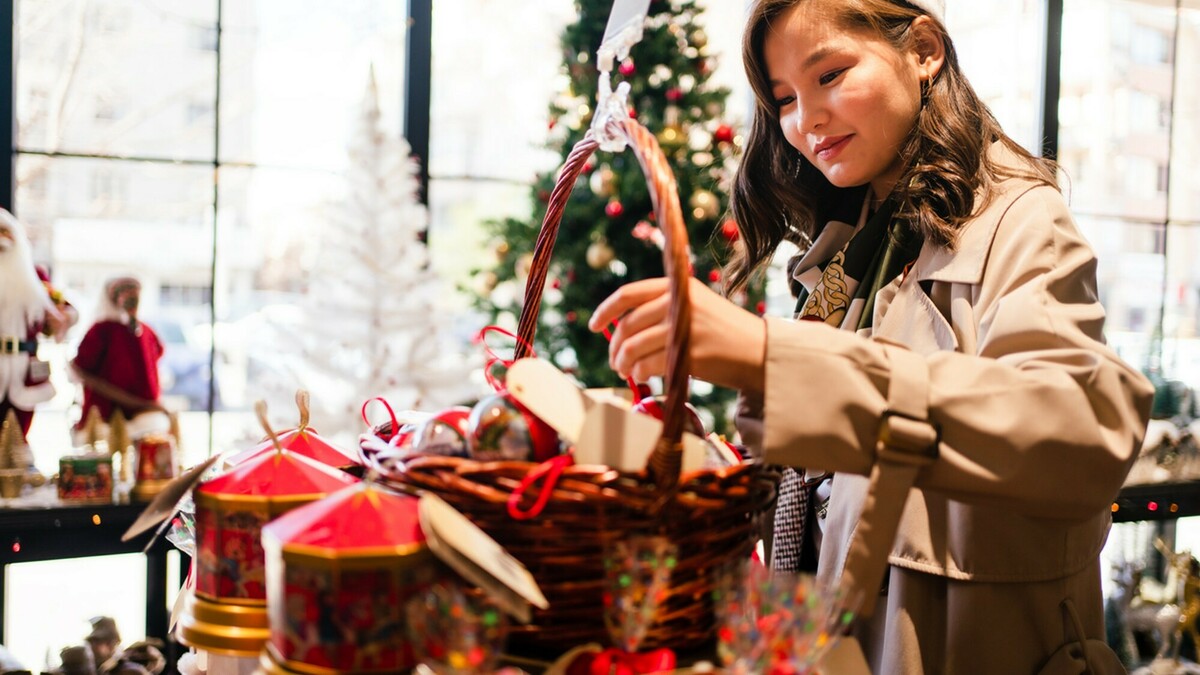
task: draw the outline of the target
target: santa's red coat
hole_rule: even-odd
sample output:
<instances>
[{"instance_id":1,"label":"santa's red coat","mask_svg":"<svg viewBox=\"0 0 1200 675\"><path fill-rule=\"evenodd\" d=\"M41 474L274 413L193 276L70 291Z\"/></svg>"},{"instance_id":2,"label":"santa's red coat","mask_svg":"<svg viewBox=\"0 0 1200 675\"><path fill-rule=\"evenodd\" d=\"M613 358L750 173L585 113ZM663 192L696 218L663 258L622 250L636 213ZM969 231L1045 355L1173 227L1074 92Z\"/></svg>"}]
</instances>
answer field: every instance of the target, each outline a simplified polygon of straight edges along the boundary
<instances>
[{"instance_id":1,"label":"santa's red coat","mask_svg":"<svg viewBox=\"0 0 1200 675\"><path fill-rule=\"evenodd\" d=\"M157 401L160 394L157 363L164 351L162 343L152 329L144 323L138 323L136 330L118 321L100 321L92 326L81 341L74 362L81 370L101 378L131 395L150 401ZM103 420L108 421L115 409L120 409L128 419L142 410L127 410L84 385L83 413L77 426L83 427L93 407L97 408Z\"/></svg>"}]
</instances>

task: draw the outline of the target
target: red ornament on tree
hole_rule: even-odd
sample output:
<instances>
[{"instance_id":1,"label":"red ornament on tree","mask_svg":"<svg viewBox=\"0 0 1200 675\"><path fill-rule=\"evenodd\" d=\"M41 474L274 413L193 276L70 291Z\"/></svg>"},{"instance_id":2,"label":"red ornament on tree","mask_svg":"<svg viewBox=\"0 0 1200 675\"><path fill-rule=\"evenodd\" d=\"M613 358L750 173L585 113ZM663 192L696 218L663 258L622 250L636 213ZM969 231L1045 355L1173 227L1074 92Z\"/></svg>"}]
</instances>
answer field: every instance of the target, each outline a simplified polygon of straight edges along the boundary
<instances>
[{"instance_id":1,"label":"red ornament on tree","mask_svg":"<svg viewBox=\"0 0 1200 675\"><path fill-rule=\"evenodd\" d=\"M574 311L568 311L565 315L565 319L570 323L574 323L578 317L577 313Z\"/></svg>"},{"instance_id":2,"label":"red ornament on tree","mask_svg":"<svg viewBox=\"0 0 1200 675\"><path fill-rule=\"evenodd\" d=\"M731 143L734 138L734 132L732 127L725 124L720 124L714 132L713 135L714 140L720 143Z\"/></svg>"},{"instance_id":3,"label":"red ornament on tree","mask_svg":"<svg viewBox=\"0 0 1200 675\"><path fill-rule=\"evenodd\" d=\"M632 59L626 59L620 64L618 69L621 75L626 76L632 75L635 71L635 66Z\"/></svg>"},{"instance_id":4,"label":"red ornament on tree","mask_svg":"<svg viewBox=\"0 0 1200 675\"><path fill-rule=\"evenodd\" d=\"M543 203L548 203L550 196L550 191L542 189L538 191L537 196L538 200Z\"/></svg>"},{"instance_id":5,"label":"red ornament on tree","mask_svg":"<svg viewBox=\"0 0 1200 675\"><path fill-rule=\"evenodd\" d=\"M728 219L721 224L721 234L727 241L732 242L737 241L740 236L736 221Z\"/></svg>"},{"instance_id":6,"label":"red ornament on tree","mask_svg":"<svg viewBox=\"0 0 1200 675\"><path fill-rule=\"evenodd\" d=\"M587 159L582 168L582 173L589 173L593 171L595 167L594 163L591 159Z\"/></svg>"},{"instance_id":7,"label":"red ornament on tree","mask_svg":"<svg viewBox=\"0 0 1200 675\"><path fill-rule=\"evenodd\" d=\"M624 212L624 208L620 201L614 200L607 203L605 207L605 212L608 217L615 218L620 217Z\"/></svg>"},{"instance_id":8,"label":"red ornament on tree","mask_svg":"<svg viewBox=\"0 0 1200 675\"><path fill-rule=\"evenodd\" d=\"M683 91L677 87L673 87L666 90L665 95L666 99L670 102L679 102L683 97Z\"/></svg>"},{"instance_id":9,"label":"red ornament on tree","mask_svg":"<svg viewBox=\"0 0 1200 675\"><path fill-rule=\"evenodd\" d=\"M711 283L718 283L721 279L721 274L719 270L714 269L709 272L708 278Z\"/></svg>"},{"instance_id":10,"label":"red ornament on tree","mask_svg":"<svg viewBox=\"0 0 1200 675\"><path fill-rule=\"evenodd\" d=\"M629 117L632 119L636 119L637 116L636 109L631 106L630 106L628 110Z\"/></svg>"},{"instance_id":11,"label":"red ornament on tree","mask_svg":"<svg viewBox=\"0 0 1200 675\"><path fill-rule=\"evenodd\" d=\"M766 312L766 306L764 301L760 301L756 303L755 310L757 314L762 315Z\"/></svg>"}]
</instances>

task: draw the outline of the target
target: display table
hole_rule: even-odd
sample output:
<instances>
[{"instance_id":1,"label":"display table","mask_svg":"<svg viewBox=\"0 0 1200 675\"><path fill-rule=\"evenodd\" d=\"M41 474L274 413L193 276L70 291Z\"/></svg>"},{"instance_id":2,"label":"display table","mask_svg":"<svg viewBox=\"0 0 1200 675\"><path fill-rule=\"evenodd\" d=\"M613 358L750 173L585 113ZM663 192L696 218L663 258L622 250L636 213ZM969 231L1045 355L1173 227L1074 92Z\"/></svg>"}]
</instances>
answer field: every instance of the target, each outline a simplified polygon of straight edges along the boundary
<instances>
[{"instance_id":1,"label":"display table","mask_svg":"<svg viewBox=\"0 0 1200 675\"><path fill-rule=\"evenodd\" d=\"M120 538L144 508L143 504L75 506L48 506L21 508L0 508L0 644L4 643L5 569L7 564L129 553L140 553L154 532L146 533L128 542L122 542ZM166 639L169 618L168 598L174 599L174 589L167 589L167 553L175 547L161 537L146 553L146 636ZM185 559L181 567L187 568L186 555Z\"/></svg>"},{"instance_id":2,"label":"display table","mask_svg":"<svg viewBox=\"0 0 1200 675\"><path fill-rule=\"evenodd\" d=\"M1200 515L1200 481L1189 481L1131 486L1123 488L1114 504L1113 515L1113 522L1126 522L1160 520L1171 520L1184 517Z\"/></svg>"}]
</instances>

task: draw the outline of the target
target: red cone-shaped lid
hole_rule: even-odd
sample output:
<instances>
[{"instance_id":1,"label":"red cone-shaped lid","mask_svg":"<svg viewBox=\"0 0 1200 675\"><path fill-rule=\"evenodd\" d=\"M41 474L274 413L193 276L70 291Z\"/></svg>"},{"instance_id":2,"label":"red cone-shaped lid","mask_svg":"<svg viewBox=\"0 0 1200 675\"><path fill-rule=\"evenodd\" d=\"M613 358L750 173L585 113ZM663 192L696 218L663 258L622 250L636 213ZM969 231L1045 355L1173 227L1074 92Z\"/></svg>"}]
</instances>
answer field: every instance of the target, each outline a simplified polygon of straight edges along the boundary
<instances>
[{"instance_id":1,"label":"red cone-shaped lid","mask_svg":"<svg viewBox=\"0 0 1200 675\"><path fill-rule=\"evenodd\" d=\"M313 459L333 467L343 467L362 464L360 460L353 454L334 445L325 440L312 428L302 427L281 433L278 437L281 447L302 456ZM275 447L269 438L250 449L236 454L226 460L229 465L237 465L268 452L274 452Z\"/></svg>"},{"instance_id":2,"label":"red cone-shaped lid","mask_svg":"<svg viewBox=\"0 0 1200 675\"><path fill-rule=\"evenodd\" d=\"M228 471L204 483L197 488L198 492L214 495L247 495L268 497L294 495L327 494L359 482L357 478L317 461L288 450L263 454L235 466Z\"/></svg>"},{"instance_id":3,"label":"red cone-shaped lid","mask_svg":"<svg viewBox=\"0 0 1200 675\"><path fill-rule=\"evenodd\" d=\"M275 538L286 548L296 546L348 553L363 549L393 549L398 554L407 554L424 545L425 537L419 522L417 498L391 493L366 483L341 490L325 498L296 509L264 526L264 535Z\"/></svg>"}]
</instances>

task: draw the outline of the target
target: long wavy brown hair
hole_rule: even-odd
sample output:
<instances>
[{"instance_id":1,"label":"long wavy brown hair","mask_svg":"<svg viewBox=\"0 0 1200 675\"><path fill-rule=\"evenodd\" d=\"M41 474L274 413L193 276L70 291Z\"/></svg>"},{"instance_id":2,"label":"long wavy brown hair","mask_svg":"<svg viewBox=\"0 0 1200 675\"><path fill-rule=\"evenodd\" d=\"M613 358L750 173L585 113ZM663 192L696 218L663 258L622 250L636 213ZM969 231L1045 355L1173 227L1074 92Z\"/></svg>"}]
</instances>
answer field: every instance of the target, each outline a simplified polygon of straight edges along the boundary
<instances>
[{"instance_id":1,"label":"long wavy brown hair","mask_svg":"<svg viewBox=\"0 0 1200 675\"><path fill-rule=\"evenodd\" d=\"M926 13L903 0L758 0L751 10L743 40L743 58L756 101L752 122L731 198L732 215L742 236L726 270L729 293L745 285L753 274L767 264L781 241L790 241L805 250L825 224L817 221L820 206L845 197L846 189L835 187L784 138L763 55L764 41L774 21L801 2L821 3L822 12L847 30L866 31L881 37L900 51L915 48L911 22ZM1022 176L1057 188L1054 162L1034 157L1005 134L989 109L978 97L962 72L953 44L942 23L931 17L945 48L945 63L922 93L922 105L909 136L900 149L906 168L891 194L897 202L897 216L926 240L952 249L959 230L976 209L976 191L1004 177ZM987 148L997 140L1025 161L1020 168L1003 167L988 156Z\"/></svg>"}]
</instances>

